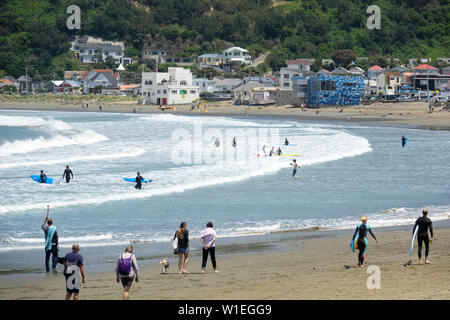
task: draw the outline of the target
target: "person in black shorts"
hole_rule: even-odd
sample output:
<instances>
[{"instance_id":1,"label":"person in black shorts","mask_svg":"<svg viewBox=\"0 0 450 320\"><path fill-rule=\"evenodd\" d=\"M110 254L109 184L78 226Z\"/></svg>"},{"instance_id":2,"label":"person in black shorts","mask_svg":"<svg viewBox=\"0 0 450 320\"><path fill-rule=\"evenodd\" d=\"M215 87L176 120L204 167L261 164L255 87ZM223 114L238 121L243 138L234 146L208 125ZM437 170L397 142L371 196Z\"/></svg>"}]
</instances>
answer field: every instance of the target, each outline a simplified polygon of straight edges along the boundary
<instances>
[{"instance_id":1,"label":"person in black shorts","mask_svg":"<svg viewBox=\"0 0 450 320\"><path fill-rule=\"evenodd\" d=\"M406 141L406 139L403 135L401 139L402 141L402 147L405 147Z\"/></svg>"},{"instance_id":2,"label":"person in black shorts","mask_svg":"<svg viewBox=\"0 0 450 320\"><path fill-rule=\"evenodd\" d=\"M428 213L427 208L422 211L423 216L417 219L414 227L413 232L418 225L418 229L419 228L417 237L418 241L418 250L419 264L423 264L422 259L422 243L425 243L425 263L428 264L432 263L428 260L430 240L428 234L429 229L431 237L431 242L434 241L432 224L431 220L427 217Z\"/></svg>"},{"instance_id":3,"label":"person in black shorts","mask_svg":"<svg viewBox=\"0 0 450 320\"><path fill-rule=\"evenodd\" d=\"M45 183L47 178L47 177L42 169L40 173L39 183Z\"/></svg>"},{"instance_id":4,"label":"person in black shorts","mask_svg":"<svg viewBox=\"0 0 450 320\"><path fill-rule=\"evenodd\" d=\"M66 178L66 183L69 183L71 178L73 179L73 175L72 171L69 167L69 165L66 165L66 168L63 174L63 175L62 179Z\"/></svg>"}]
</instances>

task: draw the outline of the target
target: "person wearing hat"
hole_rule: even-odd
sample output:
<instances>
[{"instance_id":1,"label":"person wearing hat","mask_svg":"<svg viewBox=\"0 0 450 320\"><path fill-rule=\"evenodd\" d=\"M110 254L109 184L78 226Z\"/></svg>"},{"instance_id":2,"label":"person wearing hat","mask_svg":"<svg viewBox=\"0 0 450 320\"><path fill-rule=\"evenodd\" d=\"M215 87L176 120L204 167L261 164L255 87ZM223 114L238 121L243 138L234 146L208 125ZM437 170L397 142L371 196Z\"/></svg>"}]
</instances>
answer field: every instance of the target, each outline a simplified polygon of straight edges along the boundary
<instances>
[{"instance_id":1,"label":"person wearing hat","mask_svg":"<svg viewBox=\"0 0 450 320\"><path fill-rule=\"evenodd\" d=\"M367 218L368 217L364 216L360 219L361 222L356 228L355 232L352 238L353 242L358 235L357 245L358 251L359 249L358 260L358 266L360 267L364 267L365 256L365 252L367 248L368 241L367 236L367 232L369 232L376 242L378 242L369 225L367 225Z\"/></svg>"}]
</instances>

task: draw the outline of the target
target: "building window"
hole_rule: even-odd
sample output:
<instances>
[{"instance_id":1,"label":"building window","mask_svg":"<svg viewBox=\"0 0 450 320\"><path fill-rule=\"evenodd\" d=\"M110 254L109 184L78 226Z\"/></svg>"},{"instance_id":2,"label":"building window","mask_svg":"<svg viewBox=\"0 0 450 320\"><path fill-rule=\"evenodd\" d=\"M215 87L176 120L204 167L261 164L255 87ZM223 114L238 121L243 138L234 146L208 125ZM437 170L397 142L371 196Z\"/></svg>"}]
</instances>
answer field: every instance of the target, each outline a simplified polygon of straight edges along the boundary
<instances>
[{"instance_id":1,"label":"building window","mask_svg":"<svg viewBox=\"0 0 450 320\"><path fill-rule=\"evenodd\" d=\"M157 90L157 94L160 94L161 92L161 90Z\"/></svg>"},{"instance_id":2,"label":"building window","mask_svg":"<svg viewBox=\"0 0 450 320\"><path fill-rule=\"evenodd\" d=\"M284 88L285 87L289 87L290 86L289 83L285 83L287 82L283 83Z\"/></svg>"},{"instance_id":3,"label":"building window","mask_svg":"<svg viewBox=\"0 0 450 320\"><path fill-rule=\"evenodd\" d=\"M192 94L196 94L196 90L191 90L190 93Z\"/></svg>"},{"instance_id":4,"label":"building window","mask_svg":"<svg viewBox=\"0 0 450 320\"><path fill-rule=\"evenodd\" d=\"M336 81L330 80L326 80L328 81L321 81L320 84L320 90L323 91L336 91Z\"/></svg>"},{"instance_id":5,"label":"building window","mask_svg":"<svg viewBox=\"0 0 450 320\"><path fill-rule=\"evenodd\" d=\"M163 91L163 94L167 94L167 90L165 88Z\"/></svg>"},{"instance_id":6,"label":"building window","mask_svg":"<svg viewBox=\"0 0 450 320\"><path fill-rule=\"evenodd\" d=\"M289 79L289 74L284 74L283 78L284 76L284 79Z\"/></svg>"},{"instance_id":7,"label":"building window","mask_svg":"<svg viewBox=\"0 0 450 320\"><path fill-rule=\"evenodd\" d=\"M186 80L180 80L180 85L187 85L187 84Z\"/></svg>"},{"instance_id":8,"label":"building window","mask_svg":"<svg viewBox=\"0 0 450 320\"><path fill-rule=\"evenodd\" d=\"M173 94L177 94L177 90L171 90L172 95Z\"/></svg>"},{"instance_id":9,"label":"building window","mask_svg":"<svg viewBox=\"0 0 450 320\"><path fill-rule=\"evenodd\" d=\"M145 85L152 85L152 80L145 80Z\"/></svg>"}]
</instances>

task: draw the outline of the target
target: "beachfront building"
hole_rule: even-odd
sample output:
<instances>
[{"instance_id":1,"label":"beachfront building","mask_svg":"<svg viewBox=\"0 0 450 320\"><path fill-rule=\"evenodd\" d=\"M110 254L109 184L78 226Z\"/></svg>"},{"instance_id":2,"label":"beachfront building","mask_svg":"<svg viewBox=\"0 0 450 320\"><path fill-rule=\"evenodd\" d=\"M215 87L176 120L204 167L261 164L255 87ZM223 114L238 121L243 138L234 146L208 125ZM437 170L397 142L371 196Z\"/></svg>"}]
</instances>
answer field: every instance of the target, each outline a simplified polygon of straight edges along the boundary
<instances>
[{"instance_id":1,"label":"beachfront building","mask_svg":"<svg viewBox=\"0 0 450 320\"><path fill-rule=\"evenodd\" d=\"M218 78L213 78L214 84L214 92L230 92L241 85L242 81L241 79L235 78L226 78L222 79Z\"/></svg>"},{"instance_id":2,"label":"beachfront building","mask_svg":"<svg viewBox=\"0 0 450 320\"><path fill-rule=\"evenodd\" d=\"M367 93L375 95L381 93L379 94L384 93L386 81L385 80L384 69L377 65L373 65L375 66L370 67L367 72Z\"/></svg>"},{"instance_id":3,"label":"beachfront building","mask_svg":"<svg viewBox=\"0 0 450 320\"><path fill-rule=\"evenodd\" d=\"M34 79L33 79L29 76L23 75L16 79L15 84L18 93L33 93L38 89L43 89L45 84L41 81Z\"/></svg>"},{"instance_id":4,"label":"beachfront building","mask_svg":"<svg viewBox=\"0 0 450 320\"><path fill-rule=\"evenodd\" d=\"M308 84L307 103L309 107L318 107L321 105L359 105L365 90L364 82L365 78L361 76L350 76L329 75L325 76L313 76L309 79Z\"/></svg>"},{"instance_id":5,"label":"beachfront building","mask_svg":"<svg viewBox=\"0 0 450 320\"><path fill-rule=\"evenodd\" d=\"M234 98L236 104L272 104L276 102L276 94L278 87L274 87L269 81L265 81L261 78L256 78L246 77L241 85L232 90Z\"/></svg>"},{"instance_id":6,"label":"beachfront building","mask_svg":"<svg viewBox=\"0 0 450 320\"><path fill-rule=\"evenodd\" d=\"M86 93L92 93L97 91L101 91L103 93L116 93L119 89L119 81L120 83L119 73L115 72L110 69L94 69L90 71L85 71L82 76L83 86L83 91Z\"/></svg>"},{"instance_id":7,"label":"beachfront building","mask_svg":"<svg viewBox=\"0 0 450 320\"><path fill-rule=\"evenodd\" d=\"M223 55L229 58L230 63L241 65L239 64L252 64L252 58L249 51L239 47L232 47L227 49L222 52Z\"/></svg>"},{"instance_id":8,"label":"beachfront building","mask_svg":"<svg viewBox=\"0 0 450 320\"><path fill-rule=\"evenodd\" d=\"M124 46L123 42L106 41L105 39L88 36L77 36L73 42L72 40L72 45L71 50L75 52L80 62L87 63L92 63L96 62L96 55L101 54L103 60L105 60L107 56L112 56L117 64L124 63L123 59L124 57Z\"/></svg>"},{"instance_id":9,"label":"beachfront building","mask_svg":"<svg viewBox=\"0 0 450 320\"><path fill-rule=\"evenodd\" d=\"M435 73L433 74L426 74L416 75L412 76L412 80L414 89L425 92L425 94L432 94L436 92L436 90L443 91L450 91L450 75L444 75Z\"/></svg>"},{"instance_id":10,"label":"beachfront building","mask_svg":"<svg viewBox=\"0 0 450 320\"><path fill-rule=\"evenodd\" d=\"M450 73L450 66L446 67L442 69L442 74L447 75L449 75Z\"/></svg>"},{"instance_id":11,"label":"beachfront building","mask_svg":"<svg viewBox=\"0 0 450 320\"><path fill-rule=\"evenodd\" d=\"M133 97L139 96L141 95L141 91L142 85L140 84L122 84L119 89L121 94L123 95L130 96L135 96Z\"/></svg>"},{"instance_id":12,"label":"beachfront building","mask_svg":"<svg viewBox=\"0 0 450 320\"><path fill-rule=\"evenodd\" d=\"M192 74L188 69L169 67L167 73L155 72L146 72L142 73L142 95L145 103L161 105L187 104L199 99L199 95L200 87L193 85Z\"/></svg>"},{"instance_id":13,"label":"beachfront building","mask_svg":"<svg viewBox=\"0 0 450 320\"><path fill-rule=\"evenodd\" d=\"M295 77L293 80L292 104L299 106L305 103L306 103L307 99L308 85L309 78L307 77Z\"/></svg>"}]
</instances>

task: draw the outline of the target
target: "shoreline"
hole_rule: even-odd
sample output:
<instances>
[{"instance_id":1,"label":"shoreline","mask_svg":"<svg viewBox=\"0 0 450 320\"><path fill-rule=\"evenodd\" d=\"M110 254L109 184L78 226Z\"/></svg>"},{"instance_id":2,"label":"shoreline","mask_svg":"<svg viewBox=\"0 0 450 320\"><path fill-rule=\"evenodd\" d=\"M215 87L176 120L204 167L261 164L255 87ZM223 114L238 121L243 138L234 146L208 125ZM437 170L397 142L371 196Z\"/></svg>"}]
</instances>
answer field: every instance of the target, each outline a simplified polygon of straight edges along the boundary
<instances>
[{"instance_id":1,"label":"shoreline","mask_svg":"<svg viewBox=\"0 0 450 320\"><path fill-rule=\"evenodd\" d=\"M176 256L169 256L170 264L168 273L162 275L159 263L155 262L150 265L143 264L137 255L140 272L140 282L132 284L130 299L183 300L203 299L206 294L214 299L247 300L285 299L289 300L314 299L418 299L417 288L420 284L420 299L450 299L450 291L444 281L448 275L450 241L450 229L448 219L444 226L434 226L435 242L431 245L430 254L431 265L418 265L417 243L410 258L407 253L411 237L410 227L399 230L375 229L374 232L380 242L376 243L370 236L366 256L366 268L356 268L357 255L347 247L354 230L342 230L342 234L315 237L311 235L303 236L297 232L276 241L250 242L246 246L256 249L251 252L223 253L228 249L219 241L217 245L217 259L219 274L214 274L209 260L206 275L200 273L201 258L198 254L190 258L187 270L191 273L187 275L178 275ZM65 293L63 274L60 272L56 275L41 274L37 277L29 278L12 277L0 280L0 300L49 300L63 300ZM86 283L80 291L80 300L121 300L122 287L115 282L114 270L103 272L89 272L89 264L86 263ZM366 285L369 275L367 267L372 265L379 267L381 274L381 289L368 289ZM275 249L266 251L272 245ZM275 247L281 245L281 250Z\"/></svg>"},{"instance_id":2,"label":"shoreline","mask_svg":"<svg viewBox=\"0 0 450 320\"><path fill-rule=\"evenodd\" d=\"M175 110L160 111L153 105L143 105L131 104L125 101L109 102L98 102L86 101L91 105L90 109L81 107L81 102L77 104L68 103L63 104L52 101L47 102L27 101L0 101L0 110L58 111L110 113L128 113L133 114L133 108L137 109L135 114L167 114L189 116L219 116L253 118L269 118L323 122L370 124L375 123L385 125L425 130L435 130L450 131L450 112L437 108L434 113L427 112L427 102L397 103L376 103L372 105L348 106L343 107L343 112L339 111L340 106L332 107L328 106L317 109L305 109L289 106L251 106L246 114L247 106L235 106L230 102L207 102L207 112L201 111L191 111L190 105L176 105ZM102 112L97 108L102 105ZM318 109L319 114L315 114Z\"/></svg>"}]
</instances>

